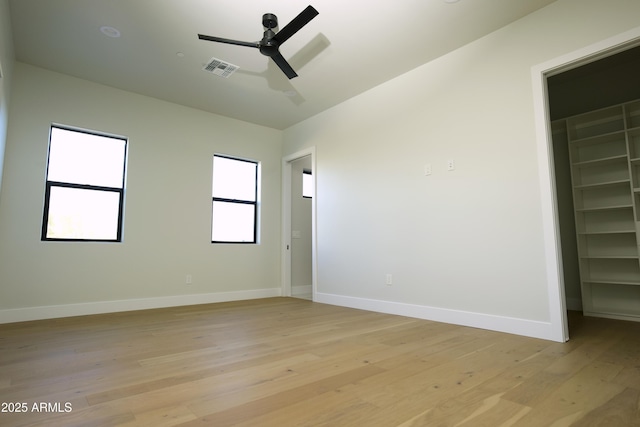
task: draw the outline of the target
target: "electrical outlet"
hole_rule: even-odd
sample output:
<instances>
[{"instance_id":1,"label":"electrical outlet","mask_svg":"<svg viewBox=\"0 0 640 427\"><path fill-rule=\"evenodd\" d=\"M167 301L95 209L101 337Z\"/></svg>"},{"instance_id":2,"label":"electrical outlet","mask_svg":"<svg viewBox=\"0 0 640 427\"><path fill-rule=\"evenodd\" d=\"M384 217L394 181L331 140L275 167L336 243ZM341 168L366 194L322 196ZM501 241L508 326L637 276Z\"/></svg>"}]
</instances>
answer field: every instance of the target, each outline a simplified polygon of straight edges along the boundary
<instances>
[{"instance_id":1,"label":"electrical outlet","mask_svg":"<svg viewBox=\"0 0 640 427\"><path fill-rule=\"evenodd\" d=\"M427 176L431 175L432 173L432 168L431 164L426 164L424 167L424 175Z\"/></svg>"},{"instance_id":2,"label":"electrical outlet","mask_svg":"<svg viewBox=\"0 0 640 427\"><path fill-rule=\"evenodd\" d=\"M386 274L385 282L387 286L392 286L393 282L392 274Z\"/></svg>"},{"instance_id":3,"label":"electrical outlet","mask_svg":"<svg viewBox=\"0 0 640 427\"><path fill-rule=\"evenodd\" d=\"M193 283L192 279L192 275L191 274L187 274L186 277L185 282L187 285L191 285Z\"/></svg>"},{"instance_id":4,"label":"electrical outlet","mask_svg":"<svg viewBox=\"0 0 640 427\"><path fill-rule=\"evenodd\" d=\"M453 171L455 168L455 163L453 159L449 159L447 162L447 170L449 171Z\"/></svg>"}]
</instances>

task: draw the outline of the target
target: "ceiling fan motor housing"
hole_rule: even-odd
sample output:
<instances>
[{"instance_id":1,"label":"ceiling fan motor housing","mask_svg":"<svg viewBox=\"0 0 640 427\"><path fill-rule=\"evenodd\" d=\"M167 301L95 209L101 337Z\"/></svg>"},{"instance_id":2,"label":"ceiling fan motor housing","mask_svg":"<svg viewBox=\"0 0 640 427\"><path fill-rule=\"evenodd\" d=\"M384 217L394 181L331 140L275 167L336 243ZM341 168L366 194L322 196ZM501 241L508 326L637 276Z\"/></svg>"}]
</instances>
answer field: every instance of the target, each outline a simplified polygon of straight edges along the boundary
<instances>
[{"instance_id":1,"label":"ceiling fan motor housing","mask_svg":"<svg viewBox=\"0 0 640 427\"><path fill-rule=\"evenodd\" d=\"M263 15L263 21L262 19L263 27L270 29L275 28L279 25L278 24L277 16L271 13L267 13Z\"/></svg>"},{"instance_id":2,"label":"ceiling fan motor housing","mask_svg":"<svg viewBox=\"0 0 640 427\"><path fill-rule=\"evenodd\" d=\"M263 55L271 57L279 53L279 43L274 39L275 33L271 29L267 29L264 33L263 39L259 42L259 50Z\"/></svg>"}]
</instances>

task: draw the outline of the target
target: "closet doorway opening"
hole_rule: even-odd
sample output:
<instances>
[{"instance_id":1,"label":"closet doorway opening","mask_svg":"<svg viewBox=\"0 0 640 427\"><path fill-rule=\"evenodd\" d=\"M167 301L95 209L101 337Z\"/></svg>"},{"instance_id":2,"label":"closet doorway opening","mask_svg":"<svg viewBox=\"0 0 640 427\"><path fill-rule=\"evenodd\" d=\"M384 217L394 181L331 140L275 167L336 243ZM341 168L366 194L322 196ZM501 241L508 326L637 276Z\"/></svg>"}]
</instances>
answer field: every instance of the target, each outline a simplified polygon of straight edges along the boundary
<instances>
[{"instance_id":1,"label":"closet doorway opening","mask_svg":"<svg viewBox=\"0 0 640 427\"><path fill-rule=\"evenodd\" d=\"M283 204L282 239L283 243L282 264L282 295L309 300L314 300L316 289L316 229L315 225L316 199L316 186L315 149L311 148L283 158Z\"/></svg>"},{"instance_id":2,"label":"closet doorway opening","mask_svg":"<svg viewBox=\"0 0 640 427\"><path fill-rule=\"evenodd\" d=\"M638 264L638 281L640 285L640 247L633 231L640 231L635 210L631 168L635 154L628 152L627 141L631 129L626 124L640 107L640 86L636 83L640 70L640 29L638 29L534 68L534 78L543 76L540 89L543 95L544 122L540 123L541 111L537 112L539 132L544 126L544 146L538 146L546 151L546 161L541 155L540 166L547 169L548 177L541 176L542 185L548 184L551 192L549 199L553 219L547 218L547 236L553 238L554 242L547 239L550 300L552 323L563 332L562 340L569 340L570 319L583 314L615 318L625 318L616 315L614 307L625 309L623 299L628 297L626 278L617 277L617 266L609 267L604 264ZM590 185L599 183L597 175L616 173L618 162L621 166L619 173L628 181L629 195L622 195L624 183L611 191L629 199L627 206L630 227L617 229L614 224L595 224L593 218L604 218L609 221L607 214L588 212L594 208L599 209L598 193L609 199L613 193L596 188L592 194ZM617 133L619 147L627 151L600 156L591 146L587 129L592 121L596 130L611 107L614 112L619 111L617 122L621 129L603 129L604 134ZM630 292L637 297L640 304L640 286ZM620 298L612 307L603 307L613 299ZM618 222L619 212L615 212L610 218ZM582 153L580 146L590 146ZM554 279L559 289L552 289ZM625 231L628 235L619 235L617 231ZM619 254L621 260L610 260ZM551 261L549 255L555 255L555 261ZM618 182L619 175L610 179ZM601 282L612 282L612 287Z\"/></svg>"}]
</instances>

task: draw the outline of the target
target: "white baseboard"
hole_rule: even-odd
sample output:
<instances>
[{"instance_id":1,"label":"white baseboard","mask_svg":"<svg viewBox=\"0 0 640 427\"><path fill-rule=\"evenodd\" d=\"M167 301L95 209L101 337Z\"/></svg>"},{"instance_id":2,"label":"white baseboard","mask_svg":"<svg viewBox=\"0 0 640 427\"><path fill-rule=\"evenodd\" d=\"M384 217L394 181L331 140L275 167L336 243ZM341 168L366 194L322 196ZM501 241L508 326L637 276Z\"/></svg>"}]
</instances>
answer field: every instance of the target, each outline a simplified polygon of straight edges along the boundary
<instances>
[{"instance_id":1,"label":"white baseboard","mask_svg":"<svg viewBox=\"0 0 640 427\"><path fill-rule=\"evenodd\" d=\"M509 333L543 339L554 340L550 323L523 319L410 304L360 298L322 293L316 293L314 301L322 303L441 322ZM255 290L184 295L139 299L94 302L74 304L6 309L0 310L0 324L96 314L181 306L276 297L282 295L280 287Z\"/></svg>"},{"instance_id":2,"label":"white baseboard","mask_svg":"<svg viewBox=\"0 0 640 427\"><path fill-rule=\"evenodd\" d=\"M313 301L334 305L422 319L507 333L549 340L557 341L556 336L553 332L551 323L524 319L455 310L410 304L360 298L324 293L316 293Z\"/></svg>"},{"instance_id":3,"label":"white baseboard","mask_svg":"<svg viewBox=\"0 0 640 427\"><path fill-rule=\"evenodd\" d=\"M281 288L270 288L253 290L199 294L180 295L139 299L94 302L48 306L31 307L11 309L0 309L0 324L25 321L49 319L96 314L171 307L234 301L267 298L281 296Z\"/></svg>"}]
</instances>

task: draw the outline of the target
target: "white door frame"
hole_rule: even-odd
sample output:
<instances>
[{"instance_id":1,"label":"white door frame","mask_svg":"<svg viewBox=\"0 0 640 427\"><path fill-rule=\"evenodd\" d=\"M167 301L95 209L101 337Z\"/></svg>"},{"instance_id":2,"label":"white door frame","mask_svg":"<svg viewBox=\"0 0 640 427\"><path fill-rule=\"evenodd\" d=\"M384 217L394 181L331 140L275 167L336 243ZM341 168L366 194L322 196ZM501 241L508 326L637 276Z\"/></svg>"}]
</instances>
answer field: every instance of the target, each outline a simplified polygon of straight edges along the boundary
<instances>
[{"instance_id":1,"label":"white door frame","mask_svg":"<svg viewBox=\"0 0 640 427\"><path fill-rule=\"evenodd\" d=\"M562 342L569 340L560 243L560 239L553 158L553 148L548 111L547 77L572 69L631 48L640 44L640 27L538 65L532 68L532 75L535 121L538 155L543 227L550 315L551 339Z\"/></svg>"},{"instance_id":2,"label":"white door frame","mask_svg":"<svg viewBox=\"0 0 640 427\"><path fill-rule=\"evenodd\" d=\"M281 268L282 296L292 296L291 281L291 236L292 220L291 216L292 200L291 188L292 174L292 162L310 155L313 180L312 217L312 299L316 301L317 283L317 251L316 212L317 194L316 189L317 176L315 147L310 147L284 157L282 161L282 211L281 240L282 244L281 253Z\"/></svg>"}]
</instances>

